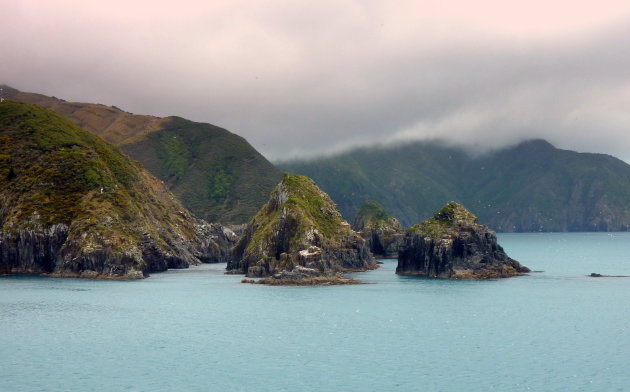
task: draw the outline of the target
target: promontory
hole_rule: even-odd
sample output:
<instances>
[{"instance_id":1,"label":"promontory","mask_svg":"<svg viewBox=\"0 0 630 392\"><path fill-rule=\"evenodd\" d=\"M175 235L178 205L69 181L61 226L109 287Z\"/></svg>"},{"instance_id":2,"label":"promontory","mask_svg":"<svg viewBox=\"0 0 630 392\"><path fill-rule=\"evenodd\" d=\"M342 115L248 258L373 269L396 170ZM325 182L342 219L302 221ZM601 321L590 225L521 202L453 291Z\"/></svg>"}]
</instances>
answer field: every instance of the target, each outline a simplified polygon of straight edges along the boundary
<instances>
[{"instance_id":1,"label":"promontory","mask_svg":"<svg viewBox=\"0 0 630 392\"><path fill-rule=\"evenodd\" d=\"M53 112L34 105L4 99L0 106L0 274L41 274L51 276L114 279L133 279L170 268L182 268L203 262L227 262L230 256L229 248L235 240L232 232L218 225L206 223L196 218L173 197L164 184L114 147Z\"/></svg>"}]
</instances>

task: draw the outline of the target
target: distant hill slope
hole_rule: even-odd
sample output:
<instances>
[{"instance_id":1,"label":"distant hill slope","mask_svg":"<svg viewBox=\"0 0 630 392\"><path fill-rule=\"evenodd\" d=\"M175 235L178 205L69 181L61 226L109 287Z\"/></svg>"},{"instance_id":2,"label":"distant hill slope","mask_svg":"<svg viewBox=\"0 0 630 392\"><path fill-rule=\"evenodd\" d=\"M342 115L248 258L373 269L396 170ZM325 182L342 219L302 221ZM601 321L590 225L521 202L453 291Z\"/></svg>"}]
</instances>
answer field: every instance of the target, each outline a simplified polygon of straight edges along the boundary
<instances>
[{"instance_id":1,"label":"distant hill slope","mask_svg":"<svg viewBox=\"0 0 630 392\"><path fill-rule=\"evenodd\" d=\"M184 267L202 262L226 262L229 257L227 250L233 241L233 234L218 225L208 225L194 217L166 188L164 184L118 150L95 135L80 128L53 112L38 106L6 99L0 106L0 231L0 273L44 273L60 276L102 278L140 278L151 272Z\"/></svg>"},{"instance_id":2,"label":"distant hill slope","mask_svg":"<svg viewBox=\"0 0 630 392\"><path fill-rule=\"evenodd\" d=\"M226 130L209 124L199 123L176 117L161 118L152 116L131 114L117 108L98 104L69 102L39 94L21 92L3 85L5 97L38 105L52 110L69 119L79 126L100 136L107 141L119 147L133 158L139 161L151 172L166 183L172 192L196 215L211 222L232 223L246 223L267 200L270 192L281 179L283 175L244 139Z\"/></svg>"},{"instance_id":3,"label":"distant hill slope","mask_svg":"<svg viewBox=\"0 0 630 392\"><path fill-rule=\"evenodd\" d=\"M482 223L503 232L556 231L626 231L630 226L630 165L611 156L561 150L542 140L533 140L477 158L470 157L463 150L430 143L418 142L396 147L359 149L330 157L307 161L296 161L280 164L281 169L312 177L338 204L343 215L348 219L354 217L360 205L367 200L376 200L405 225L410 226L431 216L433 212L449 201L455 200L469 207Z\"/></svg>"}]
</instances>

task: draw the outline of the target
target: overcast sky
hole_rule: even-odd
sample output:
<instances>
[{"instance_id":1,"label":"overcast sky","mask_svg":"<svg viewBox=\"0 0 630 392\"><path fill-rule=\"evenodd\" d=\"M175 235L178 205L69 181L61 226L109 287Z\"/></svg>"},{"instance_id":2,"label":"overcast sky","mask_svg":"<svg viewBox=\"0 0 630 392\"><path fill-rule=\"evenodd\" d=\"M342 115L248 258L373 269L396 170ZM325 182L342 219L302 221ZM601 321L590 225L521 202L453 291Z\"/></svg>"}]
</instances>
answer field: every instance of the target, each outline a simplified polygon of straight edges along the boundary
<instances>
[{"instance_id":1,"label":"overcast sky","mask_svg":"<svg viewBox=\"0 0 630 392\"><path fill-rule=\"evenodd\" d=\"M271 0L175 1L0 0L0 81L21 90L52 95L69 100L115 105L135 113L179 116L222 126L248 139L263 154L272 160L334 152L353 146L413 139L442 138L480 150L498 147L531 138L545 138L560 148L609 153L630 162L630 1L528 0L324 1Z\"/></svg>"}]
</instances>

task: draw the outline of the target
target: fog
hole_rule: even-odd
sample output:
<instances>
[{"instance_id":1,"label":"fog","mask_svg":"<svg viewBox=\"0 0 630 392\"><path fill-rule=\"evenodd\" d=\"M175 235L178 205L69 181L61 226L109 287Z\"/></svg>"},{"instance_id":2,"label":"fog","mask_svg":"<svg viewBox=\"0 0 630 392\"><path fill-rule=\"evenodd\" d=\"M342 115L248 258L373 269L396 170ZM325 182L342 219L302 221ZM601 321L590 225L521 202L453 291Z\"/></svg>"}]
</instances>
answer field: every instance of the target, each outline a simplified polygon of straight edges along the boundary
<instances>
[{"instance_id":1,"label":"fog","mask_svg":"<svg viewBox=\"0 0 630 392\"><path fill-rule=\"evenodd\" d=\"M619 2L532 1L525 4L502 1L377 1L313 2L279 1L212 1L147 2L19 1L0 0L0 81L23 91L37 92L70 100L115 105L131 112L164 116L176 115L221 126L241 135L269 159L276 160L330 153L357 146L439 138L481 152L532 138L543 138L562 148L611 154L630 162L630 4Z\"/></svg>"}]
</instances>

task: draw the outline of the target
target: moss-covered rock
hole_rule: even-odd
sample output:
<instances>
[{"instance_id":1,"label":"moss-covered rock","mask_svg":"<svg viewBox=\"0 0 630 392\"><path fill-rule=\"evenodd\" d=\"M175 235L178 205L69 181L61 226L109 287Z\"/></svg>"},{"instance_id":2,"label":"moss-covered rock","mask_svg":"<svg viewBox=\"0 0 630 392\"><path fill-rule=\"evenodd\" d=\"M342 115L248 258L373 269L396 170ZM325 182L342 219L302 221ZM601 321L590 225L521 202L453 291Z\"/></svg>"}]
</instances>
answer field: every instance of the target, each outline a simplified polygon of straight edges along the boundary
<instances>
[{"instance_id":1,"label":"moss-covered rock","mask_svg":"<svg viewBox=\"0 0 630 392\"><path fill-rule=\"evenodd\" d=\"M365 240L374 256L379 257L397 257L400 244L404 235L404 230L401 224L396 218L389 216L381 205L375 201L369 200L364 203L359 210L355 219L353 226Z\"/></svg>"},{"instance_id":2,"label":"moss-covered rock","mask_svg":"<svg viewBox=\"0 0 630 392\"><path fill-rule=\"evenodd\" d=\"M152 272L184 267L202 262L229 261L228 247L235 241L234 234L218 225L211 225L195 218L174 197L162 183L114 147L51 111L32 105L6 99L0 106L0 228L0 273L27 273L60 276L125 279L142 277Z\"/></svg>"},{"instance_id":3,"label":"moss-covered rock","mask_svg":"<svg viewBox=\"0 0 630 392\"><path fill-rule=\"evenodd\" d=\"M498 245L495 233L486 227L478 223L475 216L458 203L450 202L431 218L408 229L399 252L396 273L402 275L416 275L440 278L469 279L492 279L516 276L529 271L529 269L507 256L502 247Z\"/></svg>"},{"instance_id":4,"label":"moss-covered rock","mask_svg":"<svg viewBox=\"0 0 630 392\"><path fill-rule=\"evenodd\" d=\"M234 249L234 260L228 264L228 271L232 273L243 273L250 277L274 277L299 281L286 273L304 274L305 270L295 267L300 266L316 272L319 277L330 277L330 281L337 279L341 272L352 270L360 271L374 268L376 264L363 239L343 219L328 195L319 189L312 180L305 176L285 174L283 179L272 192L270 198L248 225Z\"/></svg>"}]
</instances>

